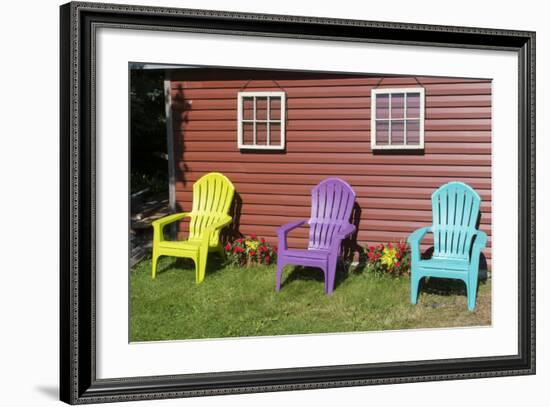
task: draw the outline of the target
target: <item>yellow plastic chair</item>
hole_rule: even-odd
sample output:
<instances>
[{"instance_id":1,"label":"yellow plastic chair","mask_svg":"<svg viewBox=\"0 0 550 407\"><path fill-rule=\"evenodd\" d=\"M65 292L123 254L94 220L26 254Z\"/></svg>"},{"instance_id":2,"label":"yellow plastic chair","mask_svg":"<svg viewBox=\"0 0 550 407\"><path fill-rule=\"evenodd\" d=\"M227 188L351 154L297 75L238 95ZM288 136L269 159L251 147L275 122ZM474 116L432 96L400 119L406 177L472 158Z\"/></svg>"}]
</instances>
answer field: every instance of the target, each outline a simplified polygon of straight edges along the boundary
<instances>
[{"instance_id":1,"label":"yellow plastic chair","mask_svg":"<svg viewBox=\"0 0 550 407\"><path fill-rule=\"evenodd\" d=\"M214 251L218 251L222 257L224 253L220 240L220 232L222 228L230 223L232 219L228 212L234 196L234 186L227 177L220 173L213 172L205 175L195 182L193 186L193 204L192 211L170 215L152 222L153 232L152 279L156 278L157 261L160 256L170 256L190 258L194 261L196 272L196 283L200 283L204 280L208 253ZM190 217L189 235L187 240L181 241L164 240L163 227L186 217Z\"/></svg>"}]
</instances>

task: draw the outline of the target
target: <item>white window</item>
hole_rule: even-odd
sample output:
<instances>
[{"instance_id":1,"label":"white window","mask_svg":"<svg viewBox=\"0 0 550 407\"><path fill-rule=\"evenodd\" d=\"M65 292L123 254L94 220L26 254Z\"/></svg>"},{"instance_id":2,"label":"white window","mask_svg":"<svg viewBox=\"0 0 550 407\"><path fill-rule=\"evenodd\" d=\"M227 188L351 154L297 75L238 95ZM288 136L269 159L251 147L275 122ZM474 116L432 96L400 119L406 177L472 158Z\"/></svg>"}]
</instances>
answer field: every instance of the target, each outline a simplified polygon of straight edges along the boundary
<instances>
[{"instance_id":1,"label":"white window","mask_svg":"<svg viewBox=\"0 0 550 407\"><path fill-rule=\"evenodd\" d=\"M423 88L379 88L371 90L371 149L424 149L424 105L425 93Z\"/></svg>"},{"instance_id":2,"label":"white window","mask_svg":"<svg viewBox=\"0 0 550 407\"><path fill-rule=\"evenodd\" d=\"M238 92L238 145L239 149L250 149L281 150L285 148L285 126L286 98L285 92Z\"/></svg>"}]
</instances>

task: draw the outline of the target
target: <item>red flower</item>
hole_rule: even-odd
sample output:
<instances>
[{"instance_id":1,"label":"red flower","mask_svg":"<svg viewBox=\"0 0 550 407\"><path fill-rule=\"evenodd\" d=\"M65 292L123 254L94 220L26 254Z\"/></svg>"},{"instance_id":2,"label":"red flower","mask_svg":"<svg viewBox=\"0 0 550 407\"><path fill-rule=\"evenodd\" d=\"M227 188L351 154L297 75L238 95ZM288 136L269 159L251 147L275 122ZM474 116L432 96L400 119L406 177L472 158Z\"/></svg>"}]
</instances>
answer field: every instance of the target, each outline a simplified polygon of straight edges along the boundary
<instances>
[{"instance_id":1,"label":"red flower","mask_svg":"<svg viewBox=\"0 0 550 407\"><path fill-rule=\"evenodd\" d=\"M230 250L231 246L230 242L229 244L228 242L224 247L225 250L228 251Z\"/></svg>"},{"instance_id":2,"label":"red flower","mask_svg":"<svg viewBox=\"0 0 550 407\"><path fill-rule=\"evenodd\" d=\"M238 241L239 243L243 243L244 241L243 237L242 239L241 237Z\"/></svg>"},{"instance_id":3,"label":"red flower","mask_svg":"<svg viewBox=\"0 0 550 407\"><path fill-rule=\"evenodd\" d=\"M384 246L380 243L381 244L378 244L377 248L380 249L384 248L382 247Z\"/></svg>"},{"instance_id":4,"label":"red flower","mask_svg":"<svg viewBox=\"0 0 550 407\"><path fill-rule=\"evenodd\" d=\"M278 250L277 246L276 245L275 247L274 245L273 250L276 254Z\"/></svg>"},{"instance_id":5,"label":"red flower","mask_svg":"<svg viewBox=\"0 0 550 407\"><path fill-rule=\"evenodd\" d=\"M264 261L265 259L265 264L269 264L270 262L270 257L268 254L266 257L265 255Z\"/></svg>"},{"instance_id":6,"label":"red flower","mask_svg":"<svg viewBox=\"0 0 550 407\"><path fill-rule=\"evenodd\" d=\"M240 247L237 246L233 248L233 253L238 253L240 248L242 250Z\"/></svg>"},{"instance_id":7,"label":"red flower","mask_svg":"<svg viewBox=\"0 0 550 407\"><path fill-rule=\"evenodd\" d=\"M248 253L250 256L253 256L257 253L252 249L250 249Z\"/></svg>"},{"instance_id":8,"label":"red flower","mask_svg":"<svg viewBox=\"0 0 550 407\"><path fill-rule=\"evenodd\" d=\"M402 257L402 253L401 252L397 252L396 254L396 258L401 259Z\"/></svg>"},{"instance_id":9,"label":"red flower","mask_svg":"<svg viewBox=\"0 0 550 407\"><path fill-rule=\"evenodd\" d=\"M395 263L396 267L400 267L401 265L402 264L398 261Z\"/></svg>"},{"instance_id":10,"label":"red flower","mask_svg":"<svg viewBox=\"0 0 550 407\"><path fill-rule=\"evenodd\" d=\"M266 242L265 238L262 238L260 239L261 243L265 243Z\"/></svg>"},{"instance_id":11,"label":"red flower","mask_svg":"<svg viewBox=\"0 0 550 407\"><path fill-rule=\"evenodd\" d=\"M255 234L251 234L250 237L251 239L256 240L257 239L257 235Z\"/></svg>"},{"instance_id":12,"label":"red flower","mask_svg":"<svg viewBox=\"0 0 550 407\"><path fill-rule=\"evenodd\" d=\"M389 249L392 249L393 247L391 242L390 241L387 245L388 250Z\"/></svg>"},{"instance_id":13,"label":"red flower","mask_svg":"<svg viewBox=\"0 0 550 407\"><path fill-rule=\"evenodd\" d=\"M370 252L367 254L369 259L372 259L373 257L373 253Z\"/></svg>"},{"instance_id":14,"label":"red flower","mask_svg":"<svg viewBox=\"0 0 550 407\"><path fill-rule=\"evenodd\" d=\"M374 251L375 249L375 247L374 246L370 246L369 249L370 251Z\"/></svg>"},{"instance_id":15,"label":"red flower","mask_svg":"<svg viewBox=\"0 0 550 407\"><path fill-rule=\"evenodd\" d=\"M376 260L377 259L381 256L380 253L376 253L375 256Z\"/></svg>"}]
</instances>

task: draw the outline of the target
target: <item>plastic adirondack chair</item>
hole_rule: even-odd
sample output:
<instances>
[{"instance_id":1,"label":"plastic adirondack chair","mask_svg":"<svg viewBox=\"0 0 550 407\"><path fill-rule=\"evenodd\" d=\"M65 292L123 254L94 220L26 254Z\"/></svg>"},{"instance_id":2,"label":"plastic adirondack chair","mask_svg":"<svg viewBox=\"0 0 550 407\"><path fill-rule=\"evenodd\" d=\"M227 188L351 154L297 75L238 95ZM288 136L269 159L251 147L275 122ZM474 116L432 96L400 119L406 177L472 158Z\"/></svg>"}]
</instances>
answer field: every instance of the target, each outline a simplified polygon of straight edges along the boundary
<instances>
[{"instance_id":1,"label":"plastic adirondack chair","mask_svg":"<svg viewBox=\"0 0 550 407\"><path fill-rule=\"evenodd\" d=\"M411 302L416 305L420 280L424 277L433 277L459 279L465 281L468 300L468 308L471 312L475 308L478 279L478 271L480 254L487 241L487 235L483 232L476 229L481 200L478 194L469 186L461 182L451 182L442 186L432 194L432 210L433 222L432 226L418 229L409 236L408 241L411 247ZM431 259L421 259L420 242L429 231L433 234L434 242L434 250Z\"/></svg>"},{"instance_id":2,"label":"plastic adirondack chair","mask_svg":"<svg viewBox=\"0 0 550 407\"><path fill-rule=\"evenodd\" d=\"M156 278L157 261L160 256L170 256L190 258L194 261L196 272L196 282L200 283L204 280L208 253L214 251L219 252L221 256L225 256L220 240L220 232L222 228L230 223L232 219L228 212L234 196L234 186L227 177L222 174L213 172L205 175L195 182L193 186L193 202L192 211L170 215L152 222L154 228L153 239L152 272L152 279ZM190 222L188 239L183 241L169 241L164 239L163 230L165 226L186 217L190 217Z\"/></svg>"},{"instance_id":3,"label":"plastic adirondack chair","mask_svg":"<svg viewBox=\"0 0 550 407\"><path fill-rule=\"evenodd\" d=\"M325 276L325 292L328 296L333 292L337 260L340 254L341 241L355 231L355 227L349 221L356 194L347 182L337 178L329 178L319 183L312 191L311 216L309 220L301 220L281 226L278 230L279 249L277 259L276 291L280 290L283 267L288 264L322 268ZM306 223L310 224L308 249L289 249L287 243L288 232Z\"/></svg>"}]
</instances>

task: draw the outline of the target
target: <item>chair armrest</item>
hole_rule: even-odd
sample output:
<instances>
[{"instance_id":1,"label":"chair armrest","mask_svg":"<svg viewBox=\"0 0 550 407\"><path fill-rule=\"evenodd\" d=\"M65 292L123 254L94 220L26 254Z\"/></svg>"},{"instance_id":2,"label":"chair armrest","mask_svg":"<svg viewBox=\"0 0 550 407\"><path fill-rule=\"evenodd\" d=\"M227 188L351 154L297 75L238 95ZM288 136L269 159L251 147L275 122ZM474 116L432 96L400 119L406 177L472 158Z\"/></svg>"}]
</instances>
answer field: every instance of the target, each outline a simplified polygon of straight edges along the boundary
<instances>
[{"instance_id":1,"label":"chair armrest","mask_svg":"<svg viewBox=\"0 0 550 407\"><path fill-rule=\"evenodd\" d=\"M232 217L228 215L224 215L221 219L205 228L204 231L210 233L227 225L232 222Z\"/></svg>"},{"instance_id":2,"label":"chair armrest","mask_svg":"<svg viewBox=\"0 0 550 407\"><path fill-rule=\"evenodd\" d=\"M302 226L305 222L306 224L307 220L300 220L292 222L291 222L281 226L276 230L279 232L284 232L285 234L296 228Z\"/></svg>"},{"instance_id":3,"label":"chair armrest","mask_svg":"<svg viewBox=\"0 0 550 407\"><path fill-rule=\"evenodd\" d=\"M184 218L186 217L190 217L192 213L185 212L181 212L183 213L179 213L166 216L156 220L152 222L152 226L155 227L161 227L161 228L169 224Z\"/></svg>"},{"instance_id":4,"label":"chair armrest","mask_svg":"<svg viewBox=\"0 0 550 407\"><path fill-rule=\"evenodd\" d=\"M156 220L152 222L153 230L153 242L159 242L164 241L163 229L167 225L177 221L186 217L191 217L192 215L191 213L183 212L182 213L172 214Z\"/></svg>"},{"instance_id":5,"label":"chair armrest","mask_svg":"<svg viewBox=\"0 0 550 407\"><path fill-rule=\"evenodd\" d=\"M287 244L286 239L287 235L290 231L299 227L306 223L308 220L306 219L297 221L291 222L281 226L277 229L279 250L283 250L287 249Z\"/></svg>"},{"instance_id":6,"label":"chair armrest","mask_svg":"<svg viewBox=\"0 0 550 407\"><path fill-rule=\"evenodd\" d=\"M344 225L340 231L334 235L330 246L330 250L333 255L338 255L340 251L340 246L342 241L348 236L353 233L356 229L354 225L349 223Z\"/></svg>"},{"instance_id":7,"label":"chair armrest","mask_svg":"<svg viewBox=\"0 0 550 407\"><path fill-rule=\"evenodd\" d=\"M475 251L479 251L485 247L487 242L487 234L484 232L480 230L476 230L474 234L475 239L473 243L473 250Z\"/></svg>"},{"instance_id":8,"label":"chair armrest","mask_svg":"<svg viewBox=\"0 0 550 407\"><path fill-rule=\"evenodd\" d=\"M410 245L415 245L420 243L420 242L429 231L430 233L432 229L431 225L427 227L423 227L416 230L412 233L409 236L407 240Z\"/></svg>"},{"instance_id":9,"label":"chair armrest","mask_svg":"<svg viewBox=\"0 0 550 407\"><path fill-rule=\"evenodd\" d=\"M411 253L412 261L420 261L420 243L421 241L427 233L432 231L432 226L420 228L410 234L407 240L411 248Z\"/></svg>"},{"instance_id":10,"label":"chair armrest","mask_svg":"<svg viewBox=\"0 0 550 407\"><path fill-rule=\"evenodd\" d=\"M338 245L342 242L341 241L354 232L356 228L353 224L345 224L339 232L335 234L332 244L333 246L334 244Z\"/></svg>"},{"instance_id":11,"label":"chair armrest","mask_svg":"<svg viewBox=\"0 0 550 407\"><path fill-rule=\"evenodd\" d=\"M349 223L345 225L344 226L336 235L336 239L342 240L354 232L355 232L355 228L356 229L354 225Z\"/></svg>"},{"instance_id":12,"label":"chair armrest","mask_svg":"<svg viewBox=\"0 0 550 407\"><path fill-rule=\"evenodd\" d=\"M477 274L479 269L479 265L481 250L486 246L487 240L487 236L485 232L478 230L476 230L473 235L474 240L472 246L470 261L470 268L468 272Z\"/></svg>"},{"instance_id":13,"label":"chair armrest","mask_svg":"<svg viewBox=\"0 0 550 407\"><path fill-rule=\"evenodd\" d=\"M203 243L204 244L208 245L208 243L211 237L211 234L217 230L222 228L231 223L232 219L232 217L228 215L223 215L218 221L214 223L203 229L203 235L202 239Z\"/></svg>"}]
</instances>

